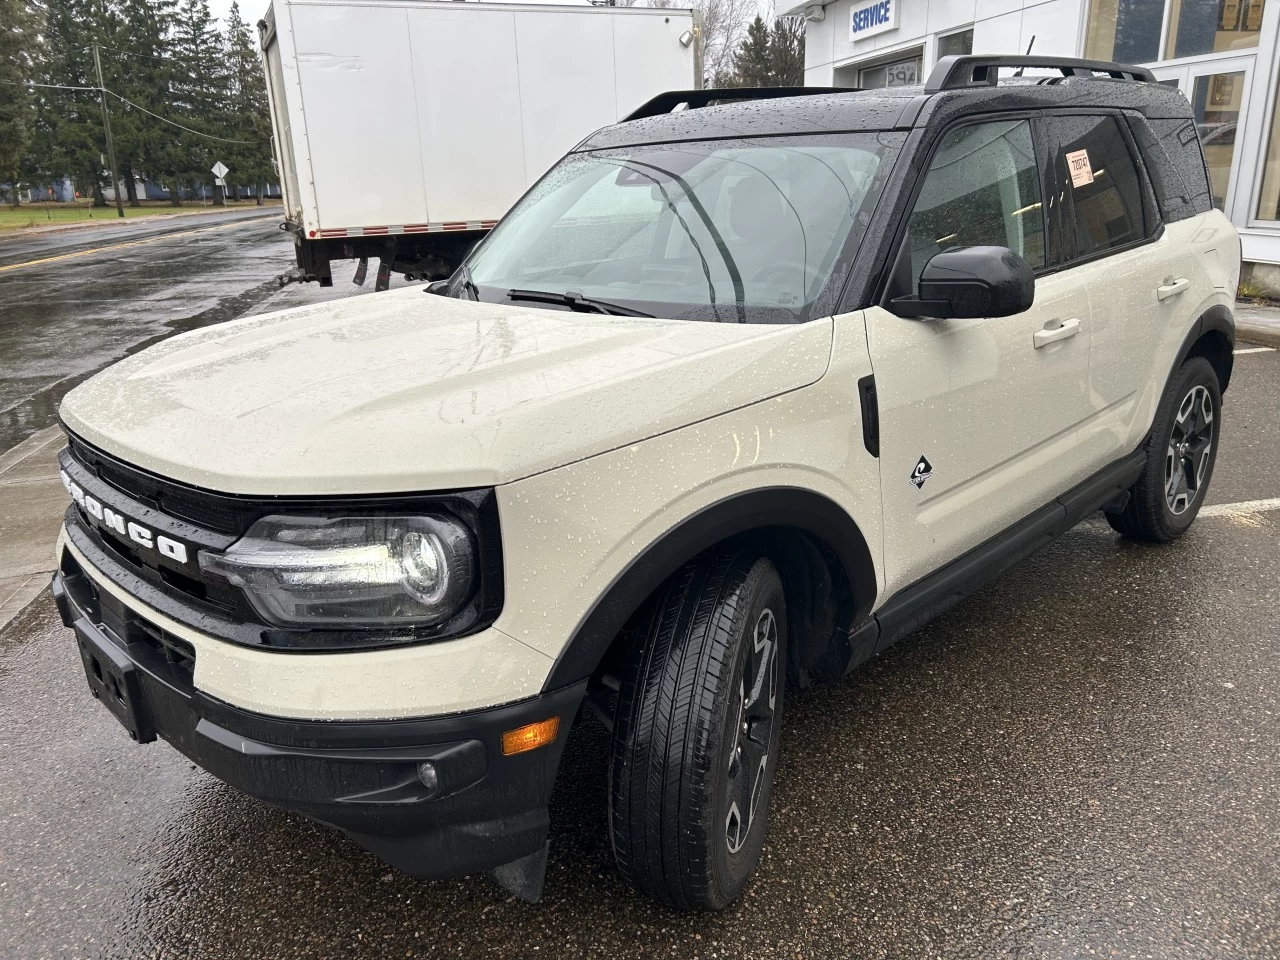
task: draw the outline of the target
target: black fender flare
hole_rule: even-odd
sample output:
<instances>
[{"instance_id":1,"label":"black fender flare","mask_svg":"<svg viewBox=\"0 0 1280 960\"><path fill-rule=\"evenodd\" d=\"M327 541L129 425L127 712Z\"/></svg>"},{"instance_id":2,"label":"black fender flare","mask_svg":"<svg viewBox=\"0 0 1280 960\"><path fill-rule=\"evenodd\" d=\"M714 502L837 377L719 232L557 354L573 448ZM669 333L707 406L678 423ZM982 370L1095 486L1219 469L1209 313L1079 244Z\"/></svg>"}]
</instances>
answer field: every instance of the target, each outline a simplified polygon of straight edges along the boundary
<instances>
[{"instance_id":1,"label":"black fender flare","mask_svg":"<svg viewBox=\"0 0 1280 960\"><path fill-rule=\"evenodd\" d=\"M553 690L590 677L629 618L672 573L698 554L724 540L756 530L781 527L798 528L828 547L844 569L854 601L854 623L860 622L868 616L877 594L877 578L870 548L853 518L830 498L806 489L793 487L766 487L730 496L693 513L638 554L585 615L558 656L543 689Z\"/></svg>"},{"instance_id":2,"label":"black fender flare","mask_svg":"<svg viewBox=\"0 0 1280 960\"><path fill-rule=\"evenodd\" d=\"M1166 385L1170 382L1197 344L1205 334L1213 332L1221 333L1227 341L1228 351L1225 360L1225 368L1221 372L1220 390L1225 394L1233 364L1231 351L1234 347L1236 336L1236 328L1233 314L1227 306L1220 304L1213 304L1201 314L1186 335L1167 374Z\"/></svg>"}]
</instances>

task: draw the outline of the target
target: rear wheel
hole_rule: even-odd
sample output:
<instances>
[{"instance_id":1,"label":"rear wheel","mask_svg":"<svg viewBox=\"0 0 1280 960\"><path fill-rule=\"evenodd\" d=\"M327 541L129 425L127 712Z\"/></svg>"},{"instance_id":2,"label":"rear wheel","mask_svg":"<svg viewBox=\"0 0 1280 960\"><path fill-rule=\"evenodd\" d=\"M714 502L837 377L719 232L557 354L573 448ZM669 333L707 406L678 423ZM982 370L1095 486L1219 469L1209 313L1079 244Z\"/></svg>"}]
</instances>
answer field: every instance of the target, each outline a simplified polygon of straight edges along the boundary
<instances>
[{"instance_id":1,"label":"rear wheel","mask_svg":"<svg viewBox=\"0 0 1280 960\"><path fill-rule=\"evenodd\" d=\"M1157 413L1148 444L1147 461L1123 511L1106 514L1113 529L1132 539L1153 542L1167 542L1179 536L1189 528L1203 502L1215 463L1220 425L1221 393L1216 373L1207 360L1201 357L1192 357L1184 363L1164 397Z\"/></svg>"},{"instance_id":2,"label":"rear wheel","mask_svg":"<svg viewBox=\"0 0 1280 960\"><path fill-rule=\"evenodd\" d=\"M723 551L689 563L660 589L637 634L621 689L611 759L610 833L621 873L642 892L679 909L723 909L741 893L760 858L779 747L785 677L786 615L782 583L769 559L737 551Z\"/></svg>"}]
</instances>

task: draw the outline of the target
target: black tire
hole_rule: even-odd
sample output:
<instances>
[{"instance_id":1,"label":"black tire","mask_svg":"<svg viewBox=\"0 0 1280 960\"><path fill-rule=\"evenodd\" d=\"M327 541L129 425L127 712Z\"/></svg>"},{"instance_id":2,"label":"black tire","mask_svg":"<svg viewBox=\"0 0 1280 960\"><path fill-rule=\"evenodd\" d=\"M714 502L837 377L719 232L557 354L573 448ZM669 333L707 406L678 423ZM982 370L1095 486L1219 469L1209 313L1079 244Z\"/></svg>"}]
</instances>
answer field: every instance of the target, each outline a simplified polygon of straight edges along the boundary
<instances>
[{"instance_id":1,"label":"black tire","mask_svg":"<svg viewBox=\"0 0 1280 960\"><path fill-rule=\"evenodd\" d=\"M1191 526L1204 500L1217 455L1221 422L1221 394L1217 374L1204 357L1192 357L1182 365L1163 396L1148 439L1146 462L1123 511L1105 514L1112 527L1128 539L1163 544L1177 538Z\"/></svg>"},{"instance_id":2,"label":"black tire","mask_svg":"<svg viewBox=\"0 0 1280 960\"><path fill-rule=\"evenodd\" d=\"M641 892L678 909L722 909L740 895L761 857L779 745L786 670L786 612L782 583L771 561L756 554L730 550L707 555L686 565L661 587L637 628L620 692L610 763L610 835L621 874Z\"/></svg>"}]
</instances>

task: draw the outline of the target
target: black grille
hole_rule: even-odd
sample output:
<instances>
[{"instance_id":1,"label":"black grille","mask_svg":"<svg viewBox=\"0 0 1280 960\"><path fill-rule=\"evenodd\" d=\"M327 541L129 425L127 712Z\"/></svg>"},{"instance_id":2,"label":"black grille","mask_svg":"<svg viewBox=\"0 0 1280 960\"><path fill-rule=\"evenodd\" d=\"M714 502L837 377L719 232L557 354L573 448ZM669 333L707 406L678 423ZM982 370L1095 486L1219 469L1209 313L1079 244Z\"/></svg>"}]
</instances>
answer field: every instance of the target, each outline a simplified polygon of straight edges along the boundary
<instances>
[{"instance_id":1,"label":"black grille","mask_svg":"<svg viewBox=\"0 0 1280 960\"><path fill-rule=\"evenodd\" d=\"M262 506L242 499L199 490L169 481L122 463L71 436L67 447L74 459L106 483L129 496L163 513L218 533L237 537L242 535L263 512Z\"/></svg>"}]
</instances>

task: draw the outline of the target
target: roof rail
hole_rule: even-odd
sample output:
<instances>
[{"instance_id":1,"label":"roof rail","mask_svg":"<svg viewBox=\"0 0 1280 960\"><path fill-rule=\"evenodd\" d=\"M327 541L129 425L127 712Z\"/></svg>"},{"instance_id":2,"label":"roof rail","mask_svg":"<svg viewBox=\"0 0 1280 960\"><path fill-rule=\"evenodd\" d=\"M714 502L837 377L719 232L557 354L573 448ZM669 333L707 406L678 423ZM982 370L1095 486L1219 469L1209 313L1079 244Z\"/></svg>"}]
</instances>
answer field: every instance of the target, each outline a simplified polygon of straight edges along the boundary
<instances>
[{"instance_id":1,"label":"roof rail","mask_svg":"<svg viewBox=\"0 0 1280 960\"><path fill-rule=\"evenodd\" d=\"M1040 68L1060 70L1063 76L1079 76L1092 77L1098 74L1105 74L1110 78L1154 83L1155 77L1148 68L1111 62L1061 57L1026 55L955 55L941 58L931 72L925 85L925 92L930 93L976 86L996 86L1000 67Z\"/></svg>"},{"instance_id":2,"label":"roof rail","mask_svg":"<svg viewBox=\"0 0 1280 960\"><path fill-rule=\"evenodd\" d=\"M731 101L740 101L854 92L857 88L814 87L719 88L669 91L656 95L626 116L619 122L626 122L654 116L669 114L682 105L687 109L704 107L710 104Z\"/></svg>"}]
</instances>

